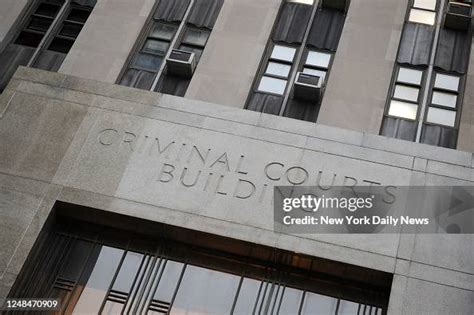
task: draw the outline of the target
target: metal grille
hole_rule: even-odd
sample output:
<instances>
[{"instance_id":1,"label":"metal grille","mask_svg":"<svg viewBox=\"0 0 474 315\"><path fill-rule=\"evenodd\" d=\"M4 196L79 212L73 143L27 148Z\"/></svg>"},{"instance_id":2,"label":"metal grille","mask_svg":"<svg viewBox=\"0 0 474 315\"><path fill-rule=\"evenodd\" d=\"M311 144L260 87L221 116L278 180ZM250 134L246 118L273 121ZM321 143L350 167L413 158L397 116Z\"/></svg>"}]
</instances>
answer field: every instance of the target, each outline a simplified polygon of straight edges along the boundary
<instances>
[{"instance_id":1,"label":"metal grille","mask_svg":"<svg viewBox=\"0 0 474 315\"><path fill-rule=\"evenodd\" d=\"M191 312L230 314L312 314L324 306L327 313L340 314L385 314L388 294L379 288L364 288L356 284L346 287L334 280L327 276L321 277L285 267L285 261L303 263L303 259L276 250L268 252L269 256L262 260L264 251L256 248L256 258L237 256L227 253L182 243L169 239L148 239L129 233L98 227L84 226L74 223L73 231L65 232L62 226L51 233L33 253L12 292L11 297L41 297L58 298L62 300L61 313L142 314L169 314L175 312ZM311 260L305 260L309 270L313 269Z\"/></svg>"}]
</instances>

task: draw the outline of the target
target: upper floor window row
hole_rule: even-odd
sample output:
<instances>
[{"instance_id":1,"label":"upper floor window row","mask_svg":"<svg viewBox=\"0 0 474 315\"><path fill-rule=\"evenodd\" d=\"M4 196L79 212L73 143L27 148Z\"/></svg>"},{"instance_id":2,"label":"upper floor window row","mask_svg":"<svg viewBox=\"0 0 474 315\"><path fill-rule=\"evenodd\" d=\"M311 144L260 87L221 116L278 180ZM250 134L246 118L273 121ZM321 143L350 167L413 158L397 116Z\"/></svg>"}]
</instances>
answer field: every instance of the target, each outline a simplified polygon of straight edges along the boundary
<instances>
[{"instance_id":1,"label":"upper floor window row","mask_svg":"<svg viewBox=\"0 0 474 315\"><path fill-rule=\"evenodd\" d=\"M471 49L471 3L466 1L448 1L442 8L437 8L437 1L427 0L413 0L408 8L407 21L404 27L400 42L396 65L380 133L387 136L434 145L452 148L456 146L462 108L462 101ZM428 11L444 15L442 22L435 26L434 22L426 23L428 19L413 19L413 9Z\"/></svg>"},{"instance_id":2,"label":"upper floor window row","mask_svg":"<svg viewBox=\"0 0 474 315\"><path fill-rule=\"evenodd\" d=\"M19 66L29 66L50 71L58 71L62 64L66 56L72 47L89 17L96 3L96 0L43 0L39 1L33 1L23 20L24 22L19 25L17 32L14 32L10 42L0 54L0 93L4 89L18 67Z\"/></svg>"},{"instance_id":3,"label":"upper floor window row","mask_svg":"<svg viewBox=\"0 0 474 315\"><path fill-rule=\"evenodd\" d=\"M223 0L158 0L151 16L143 31L143 35L137 42L134 49L130 55L129 60L119 79L118 83L123 85L180 96L184 96L191 79L204 50L223 3Z\"/></svg>"},{"instance_id":4,"label":"upper floor window row","mask_svg":"<svg viewBox=\"0 0 474 315\"><path fill-rule=\"evenodd\" d=\"M294 1L283 1L273 31L255 78L254 83L247 100L246 108L252 110L304 120L316 122L317 116L335 52L342 32L349 1L334 1L322 0L317 5L312 1Z\"/></svg>"}]
</instances>

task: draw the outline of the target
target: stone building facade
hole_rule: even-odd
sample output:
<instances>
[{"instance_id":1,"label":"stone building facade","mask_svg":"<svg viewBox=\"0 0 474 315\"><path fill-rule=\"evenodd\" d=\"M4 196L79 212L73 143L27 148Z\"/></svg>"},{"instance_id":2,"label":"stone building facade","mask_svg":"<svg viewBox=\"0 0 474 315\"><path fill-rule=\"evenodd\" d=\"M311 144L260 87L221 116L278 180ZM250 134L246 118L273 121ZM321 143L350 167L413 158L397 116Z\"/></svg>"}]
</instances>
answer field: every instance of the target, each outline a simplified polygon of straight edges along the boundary
<instances>
[{"instance_id":1,"label":"stone building facade","mask_svg":"<svg viewBox=\"0 0 474 315\"><path fill-rule=\"evenodd\" d=\"M448 2L436 1L432 11L428 1L394 0L352 0L336 10L321 1L239 0L210 1L96 0L57 1L58 9L31 55L15 46L32 45L32 38L23 37L33 15L39 15L38 1L3 0L0 4L0 52L10 61L0 69L11 74L0 96L0 297L56 296L66 299L62 311L85 313L105 312L158 313L192 311L214 313L355 314L471 314L474 307L474 238L470 235L383 234L379 235L285 234L273 230L273 187L280 185L386 185L401 186L472 185L474 181L474 88L470 29L456 33L459 53L449 61L460 68L443 69L436 53L443 49L445 14ZM419 91L413 142L397 138L398 130L388 137L384 128L399 80L400 67L422 72L423 83L408 86ZM433 96L437 91L436 74L459 78L452 137L444 125L438 126L440 146L423 143ZM415 34L430 34L427 63L402 60L404 44L418 9L426 20L433 16L432 30L417 30ZM325 73L322 97L312 106L296 102L291 82L306 67ZM199 57L192 77L178 78L171 75L164 60L171 55L171 48L190 49ZM338 30L331 45L312 39L312 26L327 14ZM173 264L181 264L172 295L161 294L158 274L167 274ZM74 35L62 37L64 25L79 25L70 12L84 8L90 12ZM261 105L252 107L254 94L264 92L264 76L275 80L268 87L273 90ZM329 64L310 67L310 53L328 54ZM275 53L277 46L293 49L295 59L289 63ZM167 39L153 32L163 25L172 25L173 35ZM129 260L135 281L120 273ZM305 113L298 119L287 117L291 106ZM267 61L285 74L273 75ZM113 272L100 271L102 258ZM109 280L94 282L96 272ZM251 291L250 279L254 279L259 290ZM69 261L84 262L67 270ZM187 300L188 291L201 293ZM246 290L250 292L245 304L241 299ZM54 63L55 71L43 70ZM286 84L278 96L279 83ZM133 259L140 261L135 269Z\"/></svg>"}]
</instances>

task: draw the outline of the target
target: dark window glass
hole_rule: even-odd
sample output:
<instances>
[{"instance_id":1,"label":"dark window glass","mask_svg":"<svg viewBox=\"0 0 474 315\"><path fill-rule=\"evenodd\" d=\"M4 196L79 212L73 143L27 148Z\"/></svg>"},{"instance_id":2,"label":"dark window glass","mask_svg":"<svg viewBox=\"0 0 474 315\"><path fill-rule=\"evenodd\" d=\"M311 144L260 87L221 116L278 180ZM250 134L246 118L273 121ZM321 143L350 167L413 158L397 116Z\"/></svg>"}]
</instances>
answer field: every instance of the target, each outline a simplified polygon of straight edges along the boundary
<instances>
[{"instance_id":1,"label":"dark window glass","mask_svg":"<svg viewBox=\"0 0 474 315\"><path fill-rule=\"evenodd\" d=\"M136 57L134 62L133 65L135 67L141 68L149 70L158 70L160 66L163 59L163 58L158 56L146 54L141 53Z\"/></svg>"},{"instance_id":2,"label":"dark window glass","mask_svg":"<svg viewBox=\"0 0 474 315\"><path fill-rule=\"evenodd\" d=\"M93 243L84 241L76 241L69 255L66 264L62 268L60 273L60 277L69 280L73 281L77 281L82 271L82 269L91 252L93 247Z\"/></svg>"},{"instance_id":3,"label":"dark window glass","mask_svg":"<svg viewBox=\"0 0 474 315\"><path fill-rule=\"evenodd\" d=\"M457 130L453 128L438 125L424 124L422 129L421 140L422 143L444 147L449 148L456 148L457 136Z\"/></svg>"},{"instance_id":4,"label":"dark window glass","mask_svg":"<svg viewBox=\"0 0 474 315\"><path fill-rule=\"evenodd\" d=\"M82 28L82 25L68 22L65 22L59 34L62 35L75 38L78 36Z\"/></svg>"},{"instance_id":5,"label":"dark window glass","mask_svg":"<svg viewBox=\"0 0 474 315\"><path fill-rule=\"evenodd\" d=\"M51 19L46 18L38 17L33 16L26 29L39 31L45 33L49 28L53 20Z\"/></svg>"},{"instance_id":6,"label":"dark window glass","mask_svg":"<svg viewBox=\"0 0 474 315\"><path fill-rule=\"evenodd\" d=\"M152 29L142 44L140 52L137 52L133 60L124 74L120 81L120 84L147 90L151 89L154 80L164 60L165 55L169 49L171 41L175 35L179 25L160 22L153 22Z\"/></svg>"},{"instance_id":7,"label":"dark window glass","mask_svg":"<svg viewBox=\"0 0 474 315\"><path fill-rule=\"evenodd\" d=\"M184 51L191 52L195 54L196 62L198 62L199 61L202 54L203 50L202 48L194 47L195 46L184 45L184 44L179 46L179 49Z\"/></svg>"},{"instance_id":8,"label":"dark window glass","mask_svg":"<svg viewBox=\"0 0 474 315\"><path fill-rule=\"evenodd\" d=\"M60 6L49 3L46 3L42 2L38 7L38 8L35 13L36 15L40 15L52 18L54 18L58 12L60 8Z\"/></svg>"},{"instance_id":9,"label":"dark window glass","mask_svg":"<svg viewBox=\"0 0 474 315\"><path fill-rule=\"evenodd\" d=\"M321 262L332 272L337 272L346 265L335 262L334 269L329 262L315 258L297 256L292 253L280 251L277 255L280 259L268 254L278 250L262 247L252 254L255 244L223 243L208 236L192 234L182 229L171 231L172 235L182 235L184 239L205 239L207 244L221 248L203 248L201 244L189 244L169 238L152 239L134 233L72 221L75 230L62 220L35 250L33 259L19 277L21 284L13 289L10 297L62 297L62 314L118 314L122 312L133 314L249 314L297 314L301 306L303 314L334 314L339 304L339 314L355 314L362 307L365 312L358 314L373 314L387 304L392 275L346 266L348 280L329 277L319 278L320 271L312 272L311 268ZM339 299L324 295L327 281L332 293L335 288L344 299ZM376 306L364 305L349 301L355 298L374 299ZM124 247L121 249L103 244L102 242ZM361 282L361 275L367 275L368 279ZM165 256L149 254L158 252ZM357 287L351 285L355 280ZM322 292L313 293L316 289ZM292 287L285 286L291 283Z\"/></svg>"},{"instance_id":10,"label":"dark window glass","mask_svg":"<svg viewBox=\"0 0 474 315\"><path fill-rule=\"evenodd\" d=\"M165 55L167 50L169 46L169 42L162 41L160 40L148 39L145 43L143 49L143 51L163 56Z\"/></svg>"},{"instance_id":11,"label":"dark window glass","mask_svg":"<svg viewBox=\"0 0 474 315\"><path fill-rule=\"evenodd\" d=\"M51 43L48 48L48 50L50 50L67 54L73 45L74 44L74 40L65 38L57 37L51 42Z\"/></svg>"},{"instance_id":12,"label":"dark window glass","mask_svg":"<svg viewBox=\"0 0 474 315\"><path fill-rule=\"evenodd\" d=\"M188 27L184 35L182 42L183 43L199 46L205 46L210 32L206 30L202 29L192 28Z\"/></svg>"},{"instance_id":13,"label":"dark window glass","mask_svg":"<svg viewBox=\"0 0 474 315\"><path fill-rule=\"evenodd\" d=\"M128 86L132 86L143 89L150 89L153 80L155 76L155 73L142 70L134 69L133 68L127 70L123 78L121 84Z\"/></svg>"},{"instance_id":14,"label":"dark window glass","mask_svg":"<svg viewBox=\"0 0 474 315\"><path fill-rule=\"evenodd\" d=\"M177 26L175 25L160 23L156 23L153 27L152 31L150 32L149 37L152 37L160 39L164 39L170 41L171 41L177 29Z\"/></svg>"},{"instance_id":15,"label":"dark window glass","mask_svg":"<svg viewBox=\"0 0 474 315\"><path fill-rule=\"evenodd\" d=\"M22 31L15 42L15 44L31 47L36 48L40 43L44 35L45 34L25 31Z\"/></svg>"},{"instance_id":16,"label":"dark window glass","mask_svg":"<svg viewBox=\"0 0 474 315\"><path fill-rule=\"evenodd\" d=\"M82 24L86 22L90 14L90 12L89 10L85 10L74 8L70 11L70 12L66 20L71 21L82 23Z\"/></svg>"}]
</instances>

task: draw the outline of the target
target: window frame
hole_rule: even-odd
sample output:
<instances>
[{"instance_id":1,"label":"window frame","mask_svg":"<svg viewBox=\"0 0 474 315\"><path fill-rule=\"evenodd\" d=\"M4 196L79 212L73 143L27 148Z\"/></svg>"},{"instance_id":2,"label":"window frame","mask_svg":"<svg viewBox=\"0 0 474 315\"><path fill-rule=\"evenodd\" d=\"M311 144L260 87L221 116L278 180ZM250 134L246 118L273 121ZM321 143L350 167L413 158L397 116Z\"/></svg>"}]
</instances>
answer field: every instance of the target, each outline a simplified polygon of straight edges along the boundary
<instances>
[{"instance_id":1,"label":"window frame","mask_svg":"<svg viewBox=\"0 0 474 315\"><path fill-rule=\"evenodd\" d=\"M28 30L28 26L36 15L36 12L43 3L48 3L44 0L34 1L31 6L23 16L22 20L19 24L13 36L10 41L11 44L29 47L37 50L44 46L44 42L46 35L47 37L49 32L50 34L54 28L56 19L60 19L61 10L68 5L69 1L65 0L62 4L58 6L59 8L53 18L42 15L37 16L46 18L51 19L51 23L47 29L42 34L42 31L34 30ZM35 34L41 34L42 36L37 46L31 46L18 43L17 42L23 32ZM55 5L54 3L50 5Z\"/></svg>"},{"instance_id":2,"label":"window frame","mask_svg":"<svg viewBox=\"0 0 474 315\"><path fill-rule=\"evenodd\" d=\"M392 75L392 79L390 83L390 87L384 111L384 116L393 118L397 119L401 119L412 122L415 122L419 120L421 110L420 106L421 106L422 97L425 91L426 80L427 72L425 67L417 67L409 65L397 63L394 71ZM392 100L412 104L417 106L417 110L416 115L414 119L403 117L391 115L389 114L390 106ZM418 88L419 90L417 102L400 98L394 97L396 85L402 85L402 86ZM399 74L401 68L420 71L422 72L422 76L420 81L420 85L418 85L401 81L398 81ZM383 122L382 125L383 128Z\"/></svg>"},{"instance_id":3,"label":"window frame","mask_svg":"<svg viewBox=\"0 0 474 315\"><path fill-rule=\"evenodd\" d=\"M290 78L292 72L296 67L295 63L296 57L299 51L300 47L296 45L289 45L285 43L270 41L270 46L269 44L265 53L263 60L265 60L259 70L257 75L257 79L252 90L253 93L261 93L280 97L284 97L285 93L288 91ZM264 91L258 89L261 81L264 76L276 79L285 80L286 84L282 94ZM275 46L279 46L291 48L295 49L295 51L291 62L279 59L273 58L271 56L273 52ZM282 64L291 66L287 77L280 76L268 73L267 75L266 71L270 62Z\"/></svg>"},{"instance_id":4,"label":"window frame","mask_svg":"<svg viewBox=\"0 0 474 315\"><path fill-rule=\"evenodd\" d=\"M161 65L165 61L166 53L170 49L173 39L176 35L179 25L174 24L160 21L155 21L151 26L147 35L143 39L139 49L135 51L134 55L130 63L126 69L133 69L150 72L157 74ZM158 69L149 69L142 67L134 65L135 62L141 54L156 57L161 57L162 60ZM151 32L157 24L168 25L172 25L176 27L172 36L170 40L162 38L150 36ZM168 43L168 46L166 50L163 55L149 51L145 50L145 46L148 40L153 40Z\"/></svg>"},{"instance_id":5,"label":"window frame","mask_svg":"<svg viewBox=\"0 0 474 315\"><path fill-rule=\"evenodd\" d=\"M61 17L60 15L57 25L54 26L49 36L44 43L41 50L45 51L46 50L58 53L68 54L75 42L79 36L83 28L87 22L87 18L85 22L80 22L68 20L69 15L73 9L84 11L88 11L89 17L93 9L87 10L89 9L82 8L78 5L70 2L71 1L64 1L68 3L65 11ZM68 52L60 52L56 50L51 50L50 47L56 38L63 39L63 40L72 41L72 45L68 50ZM81 28L79 32L76 37L73 37L65 35L61 35L60 33L66 23L81 25Z\"/></svg>"},{"instance_id":6,"label":"window frame","mask_svg":"<svg viewBox=\"0 0 474 315\"><path fill-rule=\"evenodd\" d=\"M147 72L153 75L154 78L150 84L151 87L159 74L167 55L178 35L179 29L182 22L181 21L173 22L162 21L154 18L154 14L158 2L156 2L155 7L151 10L149 18L136 41L134 46L131 50L127 59L120 73L117 78L116 83L120 85L126 76L129 70L135 70ZM140 54L158 57L163 57L160 66L156 69L150 69L134 65ZM147 40L155 40L169 43L165 53L161 56L152 52L144 50ZM151 36L153 29L154 31L155 26L159 24L173 26L174 30L173 34L170 39L160 38L155 36Z\"/></svg>"},{"instance_id":7,"label":"window frame","mask_svg":"<svg viewBox=\"0 0 474 315\"><path fill-rule=\"evenodd\" d=\"M300 72L304 72L304 69L307 68L312 70L316 70L325 72L324 80L322 82L322 87L323 89L326 85L329 73L332 67L335 57L335 53L327 50L324 50L312 48L307 46L304 49L303 55L301 59L301 64L298 70ZM310 53L311 52L322 53L330 56L330 59L327 67L325 68L321 66L312 65L307 63L308 57Z\"/></svg>"},{"instance_id":8,"label":"window frame","mask_svg":"<svg viewBox=\"0 0 474 315\"><path fill-rule=\"evenodd\" d=\"M415 1L417 0L411 0L411 2L408 10L407 11L406 22L410 23L426 25L434 27L436 24L437 17L439 13L438 14L438 10L440 6L439 0L434 0L435 2L435 6L434 10L432 10L420 7L415 6ZM418 22L410 20L410 15L411 17L412 10L424 11L427 12L434 13L434 17L433 24Z\"/></svg>"},{"instance_id":9,"label":"window frame","mask_svg":"<svg viewBox=\"0 0 474 315\"><path fill-rule=\"evenodd\" d=\"M384 273L357 266L349 269L347 279L340 279L334 272L347 264L333 262L336 269L327 274L315 268L319 263L328 261L321 258L278 250L279 261L275 261L275 249L261 245L255 252L252 244L211 234L202 234L205 238L214 237L209 243L193 242L193 238L200 239L200 234L190 230L162 225L146 225L147 231L158 229L161 233L133 233L133 224L140 224L140 220L129 222L130 228L118 227L66 217L58 216L50 229L42 235L41 241L37 243L28 258L28 267L23 269L12 292L13 296L20 297L29 289L28 281L41 279L42 286L35 288L36 292L49 292L51 287L66 291L62 311L72 312L79 302L84 289L94 287L87 285L99 260L92 254L106 247L117 250L110 275L102 283L97 305L101 314L108 301L119 303L125 312L138 303L147 302L143 304L144 309L167 307L169 311L173 307L188 266L232 275L237 277L238 286L236 292L228 292L227 296L234 301L229 312L233 312L240 297L240 288L245 279L256 280L261 287L272 288L273 293L271 297L261 290L251 296L252 300L248 300L254 311L258 308L271 303L278 311L286 288L292 288L302 292L298 299L300 307L306 300L306 294L315 294L332 299L336 299L336 310L341 302L350 302L359 304L359 308L375 308L385 313L388 307L389 290L392 277L389 273ZM127 292L117 291L116 282L129 252L140 255L140 265L129 278L133 282ZM171 300L164 301L158 300L157 289L169 262L177 263L179 268L172 279ZM82 259L79 264L72 266L68 264L75 256L71 254L77 248ZM60 266L48 274L44 271L50 262L51 258ZM369 276L375 276L370 282L359 278L360 272L369 272ZM140 288L146 288L150 291L147 297L135 296ZM62 278L65 272L76 274L69 279ZM64 286L54 286L62 279L68 281ZM87 248L78 248L77 243L87 244ZM232 244L229 251L221 244ZM151 270L157 266L156 273L152 275ZM175 238L178 234L185 237Z\"/></svg>"},{"instance_id":10,"label":"window frame","mask_svg":"<svg viewBox=\"0 0 474 315\"><path fill-rule=\"evenodd\" d=\"M198 55L196 52L192 51L195 55L196 63L198 63L210 38L211 32L209 29L202 27L197 27L191 24L187 23L185 23L184 27L176 42L174 47L170 49L176 49L190 52L192 52L181 48L183 47L181 46L186 46L191 48L192 49L200 50L200 52ZM207 33L207 36L204 45L202 45L190 42L185 40L185 38L186 32L190 29L195 29L193 30L203 31Z\"/></svg>"},{"instance_id":11,"label":"window frame","mask_svg":"<svg viewBox=\"0 0 474 315\"><path fill-rule=\"evenodd\" d=\"M455 74L451 72L443 71L439 69L434 69L433 74L428 87L429 89L427 106L423 118L422 125L429 125L458 130L459 128L464 94L461 92L464 88L466 77L465 75ZM455 112L455 120L453 126L436 123L428 121L428 112L431 107L444 110ZM459 78L459 83L458 87L457 92L447 89L435 87L435 83L437 74L440 74ZM432 104L432 99L434 92L439 92L453 95L457 95L456 103L454 108L437 104Z\"/></svg>"}]
</instances>

